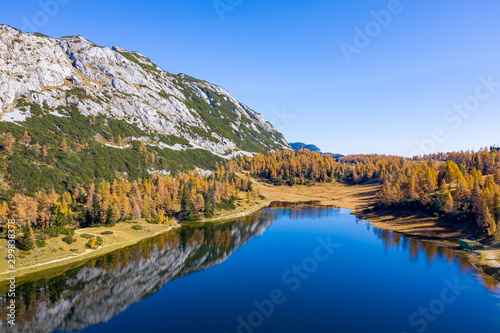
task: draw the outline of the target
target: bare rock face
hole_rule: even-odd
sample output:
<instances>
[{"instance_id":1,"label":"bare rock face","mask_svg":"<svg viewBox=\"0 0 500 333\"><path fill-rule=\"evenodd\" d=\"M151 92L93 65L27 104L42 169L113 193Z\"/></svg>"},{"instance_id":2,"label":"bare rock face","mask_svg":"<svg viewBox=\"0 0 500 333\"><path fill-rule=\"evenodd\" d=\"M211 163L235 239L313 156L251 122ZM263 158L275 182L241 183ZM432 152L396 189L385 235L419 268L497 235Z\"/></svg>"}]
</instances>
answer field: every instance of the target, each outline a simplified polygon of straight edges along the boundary
<instances>
[{"instance_id":1,"label":"bare rock face","mask_svg":"<svg viewBox=\"0 0 500 333\"><path fill-rule=\"evenodd\" d=\"M103 115L132 122L151 133L160 133L187 139L193 147L205 149L215 154L228 156L238 151L250 151L289 148L288 143L264 117L238 101L223 88L182 74L176 75L166 72L140 53L127 51L117 46L111 48L98 46L80 36L74 36L55 39L39 34L24 33L5 25L0 25L0 104L1 120L21 122L31 116L30 111L16 105L19 98L51 108L74 104L83 115Z\"/></svg>"}]
</instances>

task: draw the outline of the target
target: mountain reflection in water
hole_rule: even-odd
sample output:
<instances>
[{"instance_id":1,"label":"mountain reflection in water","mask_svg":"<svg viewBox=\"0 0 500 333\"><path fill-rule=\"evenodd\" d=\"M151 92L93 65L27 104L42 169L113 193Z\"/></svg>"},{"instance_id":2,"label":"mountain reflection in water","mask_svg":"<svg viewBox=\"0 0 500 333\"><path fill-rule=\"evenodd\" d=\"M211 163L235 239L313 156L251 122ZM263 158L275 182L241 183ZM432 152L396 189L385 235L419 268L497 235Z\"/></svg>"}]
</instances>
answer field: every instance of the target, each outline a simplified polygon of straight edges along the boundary
<instances>
[{"instance_id":1,"label":"mountain reflection in water","mask_svg":"<svg viewBox=\"0 0 500 333\"><path fill-rule=\"evenodd\" d=\"M2 325L0 332L33 332L72 331L81 330L93 325L104 323L117 316L130 306L159 291L170 281L220 264L232 255L234 251L256 237L261 235L278 219L287 220L302 226L302 232L313 230L318 219L316 227L326 224L332 226L345 220L341 219L343 213L339 210L319 208L297 209L285 205L273 208L288 208L265 210L239 220L222 224L208 224L201 226L185 226L178 229L89 261L76 268L60 272L57 276L22 284L17 289L17 301L16 326L5 326L7 310L5 296L0 298ZM352 217L352 223L348 218L346 226L356 224L365 225L369 233L375 235L375 245L368 245L368 249L383 245L383 251L397 251L405 254L410 262L425 258L429 266L437 262L456 263L463 274L470 274L490 290L497 290L498 282L482 275L473 268L467 258L456 255L452 248L439 246L431 242L418 240L393 232L373 227L370 223ZM285 224L276 223L267 235L272 234L276 235L288 230ZM304 233L298 233L281 240L298 241L304 239ZM366 237L358 232L353 234L356 239ZM341 231L342 228L332 227L330 232ZM351 267L356 275L361 273ZM246 260L238 265L247 265ZM309 224L303 226L301 220ZM370 244L371 235L366 241ZM357 260L353 254L353 261Z\"/></svg>"},{"instance_id":2,"label":"mountain reflection in water","mask_svg":"<svg viewBox=\"0 0 500 333\"><path fill-rule=\"evenodd\" d=\"M156 292L170 281L224 262L235 250L255 237L262 235L275 219L275 214L261 214L246 217L236 222L221 225L213 224L202 227L184 227L89 261L83 266L70 270L55 278L39 280L18 286L17 293L16 326L6 326L6 296L0 298L2 325L6 332L51 332L55 330L68 331L80 330L89 326L105 322L118 314L131 305Z\"/></svg>"}]
</instances>

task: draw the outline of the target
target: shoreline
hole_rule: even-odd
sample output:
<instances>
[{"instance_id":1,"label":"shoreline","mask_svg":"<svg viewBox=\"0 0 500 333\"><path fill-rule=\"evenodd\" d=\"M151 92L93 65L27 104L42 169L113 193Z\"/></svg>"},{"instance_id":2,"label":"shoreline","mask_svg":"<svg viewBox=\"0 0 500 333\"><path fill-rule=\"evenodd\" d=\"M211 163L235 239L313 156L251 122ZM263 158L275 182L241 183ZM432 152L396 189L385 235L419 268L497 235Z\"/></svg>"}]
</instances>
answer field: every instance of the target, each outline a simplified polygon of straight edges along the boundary
<instances>
[{"instance_id":1,"label":"shoreline","mask_svg":"<svg viewBox=\"0 0 500 333\"><path fill-rule=\"evenodd\" d=\"M337 183L316 185L312 186L276 187L260 182L257 184L267 199L263 202L259 202L241 211L222 211L218 217L200 220L196 223L208 223L229 221L244 217L270 206L273 202L311 205L319 207L339 207L350 209L352 214L371 223L374 227L399 233L411 237L433 242L456 250L457 254L467 256L474 267L500 282L500 246L479 251L480 256L457 249L458 239L467 238L468 234L461 228L440 224L437 218L413 212L382 211L378 212L365 212L373 204L374 194L378 188L378 184L354 185L350 186ZM17 269L16 277L21 278L66 266L75 265L80 263L138 243L166 232L182 227L183 222L179 222L173 226L149 235L145 235L132 239L104 246L96 250L44 262ZM78 229L78 233L86 232L92 232L94 228ZM10 274L7 270L0 274L2 280Z\"/></svg>"},{"instance_id":2,"label":"shoreline","mask_svg":"<svg viewBox=\"0 0 500 333\"><path fill-rule=\"evenodd\" d=\"M231 212L227 215L223 214L220 216L208 219L203 219L199 221L194 222L197 223L203 223L222 222L237 219L249 215L267 207L272 203L272 201L266 199L265 201L252 206L245 210L241 212ZM179 222L182 223L184 222Z\"/></svg>"},{"instance_id":3,"label":"shoreline","mask_svg":"<svg viewBox=\"0 0 500 333\"><path fill-rule=\"evenodd\" d=\"M473 267L477 269L478 271L499 282L500 282L500 264L499 260L500 256L500 250L498 250L498 244L495 246L488 246L483 250L478 250L476 254L470 252L459 248L457 243L459 239L468 238L469 234L461 232L462 236L454 235L452 234L457 231L447 230L440 233L435 231L427 230L423 232L402 231L390 224L388 226L381 221L373 221L372 215L354 211L351 213L371 223L374 227L395 232L407 236L420 240L431 242L443 247L447 247L451 249L458 255L467 257ZM440 226L436 220L436 227L441 228L448 229L450 226ZM378 215L383 218L383 215ZM428 218L424 216L423 219Z\"/></svg>"},{"instance_id":4,"label":"shoreline","mask_svg":"<svg viewBox=\"0 0 500 333\"><path fill-rule=\"evenodd\" d=\"M87 261L92 259L138 243L156 236L179 228L181 225L177 224L162 230L158 231L153 234L135 238L133 239L107 245L100 247L96 250L90 250L84 253L74 254L70 256L52 260L29 266L17 268L15 272L15 275L17 279L26 277L35 274L40 273L61 267L80 264L82 262ZM6 278L13 273L8 271L0 272L0 280ZM87 231L92 231L92 228L86 228L82 229L77 229L79 233Z\"/></svg>"},{"instance_id":5,"label":"shoreline","mask_svg":"<svg viewBox=\"0 0 500 333\"><path fill-rule=\"evenodd\" d=\"M184 222L177 222L174 226L166 228L149 235L142 235L133 239L107 245L100 247L96 250L89 250L86 252L44 262L24 267L17 268L15 274L17 279L24 278L39 273L67 266L76 265L92 259L136 244L140 242L170 231L181 228ZM233 211L228 213L224 212L219 216L214 218L197 221L197 223L207 223L228 221L240 218L256 212L268 206L272 201L266 200L250 207L242 211ZM77 230L77 235L87 232L91 233L95 233L96 228L83 228ZM6 271L0 273L0 279L3 283L12 272Z\"/></svg>"},{"instance_id":6,"label":"shoreline","mask_svg":"<svg viewBox=\"0 0 500 333\"><path fill-rule=\"evenodd\" d=\"M368 222L376 228L393 232L421 241L429 242L441 247L445 247L449 248L458 255L468 258L472 266L480 272L493 279L500 282L500 263L498 258L500 257L500 250L490 249L482 250L478 250L476 254L458 248L458 239L467 237L458 237L450 236L446 233L442 234L428 231L424 233L420 232L404 231L398 230L394 225L386 224L378 219L374 219L373 215L355 211L350 208L319 204L318 202L302 201L292 202L274 201L271 203L277 203L294 205L299 208L282 206L276 208L289 209L301 209L309 207L332 208L332 207L350 209L352 214L358 218ZM382 219L387 218L387 215L377 215ZM412 217L417 220L420 217Z\"/></svg>"},{"instance_id":7,"label":"shoreline","mask_svg":"<svg viewBox=\"0 0 500 333\"><path fill-rule=\"evenodd\" d=\"M322 207L339 207L351 209L351 213L359 218L369 222L375 227L382 229L399 233L410 237L428 241L451 248L459 255L466 256L474 267L495 280L500 281L500 244L488 247L484 250L478 251L480 255L475 255L469 252L458 249L458 239L470 238L470 233L462 228L448 224L440 223L437 218L416 212L385 210L377 212L371 212L374 202L375 194L378 190L380 185L375 183L360 185L345 185L340 183L324 184L318 184L311 186L297 185L293 187L275 187L266 183L259 182L261 192L275 201L295 204L315 202L315 206Z\"/></svg>"}]
</instances>

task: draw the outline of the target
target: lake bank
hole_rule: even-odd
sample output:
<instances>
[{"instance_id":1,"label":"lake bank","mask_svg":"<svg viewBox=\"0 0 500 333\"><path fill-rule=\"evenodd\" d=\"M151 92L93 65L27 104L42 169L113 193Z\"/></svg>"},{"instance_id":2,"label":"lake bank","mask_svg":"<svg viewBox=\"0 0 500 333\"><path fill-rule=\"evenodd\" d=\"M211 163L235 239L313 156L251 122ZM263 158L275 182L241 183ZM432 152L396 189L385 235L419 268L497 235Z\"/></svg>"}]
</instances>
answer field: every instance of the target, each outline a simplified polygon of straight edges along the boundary
<instances>
[{"instance_id":1,"label":"lake bank","mask_svg":"<svg viewBox=\"0 0 500 333\"><path fill-rule=\"evenodd\" d=\"M456 248L457 252L468 257L475 266L486 274L500 281L500 244L493 245L476 255L458 249L458 239L470 238L470 232L460 227L441 223L437 217L406 211L383 210L375 212L371 210L375 202L375 196L381 186L377 183L358 185L347 185L339 183L317 184L313 186L297 185L292 187L286 186L274 186L260 181L258 185L261 193L273 201L286 202L315 202L315 205L325 207L340 207L352 210L352 214L361 219L371 222L375 227L396 232L402 234L435 242L441 246Z\"/></svg>"},{"instance_id":2,"label":"lake bank","mask_svg":"<svg viewBox=\"0 0 500 333\"><path fill-rule=\"evenodd\" d=\"M221 222L241 218L256 212L269 206L271 202L288 202L309 204L312 202L319 207L340 207L352 210L352 214L372 223L375 227L396 232L413 237L430 240L441 246L456 248L458 239L468 238L469 234L463 229L448 225L441 224L436 217L422 215L409 212L382 211L374 212L369 211L375 201L375 196L380 186L376 183L350 186L339 183L319 184L312 186L297 185L292 187L286 186L274 186L259 181L256 185L266 198L251 205L238 206L236 210L219 212L216 217L199 221L203 223L212 222ZM101 235L105 245L96 250L87 249L84 253L67 253L67 249L56 248L56 253L36 258L40 253L32 255L31 260L21 260L21 265L17 270L18 277L88 260L137 243L141 241L171 230L181 225L177 224L173 227L167 227L163 225L143 224L144 230L134 233L130 229L133 224L123 223L111 228L107 227L78 229L75 236L81 244L76 245L82 247L87 239L80 239L80 235L84 234ZM478 256L457 249L461 254L469 256L470 260L480 269L500 281L500 249L494 247L485 251L481 251L482 255ZM7 269L7 259L0 263L0 278L6 278L8 274ZM110 230L118 231L113 235L108 236L101 233ZM1 243L2 248L6 250L6 244ZM47 252L54 249L47 249L39 251ZM302 207L296 206L297 210Z\"/></svg>"},{"instance_id":3,"label":"lake bank","mask_svg":"<svg viewBox=\"0 0 500 333\"><path fill-rule=\"evenodd\" d=\"M75 264L95 258L125 247L133 245L143 240L154 237L160 234L177 228L179 225L172 226L143 224L141 230L133 230L131 227L139 224L122 223L112 227L85 228L76 230L74 236L76 240L72 245L60 245L58 241L62 236L47 240L47 245L42 248L37 248L29 255L19 256L24 252L18 251L18 256L16 259L16 277L19 278L35 273L68 265ZM85 248L85 243L89 240L80 236L89 234L101 237L104 241L103 246L99 247L95 250L89 248ZM7 259L0 263L0 278L3 279L9 275L7 263ZM2 240L1 248L6 248L6 240ZM107 235L102 233L110 230L114 234ZM84 251L71 251L75 249L84 249Z\"/></svg>"},{"instance_id":4,"label":"lake bank","mask_svg":"<svg viewBox=\"0 0 500 333\"><path fill-rule=\"evenodd\" d=\"M59 240L62 236L47 240L47 246L42 248L35 248L30 255L22 255L23 251L17 250L18 256L16 259L16 277L19 278L32 274L61 267L83 262L135 244L163 233L167 232L182 226L178 222L173 226L168 227L164 225L142 223L141 224L122 222L113 227L101 227L76 229L75 234L76 242L70 245L60 244ZM265 199L251 205L241 206L232 211L221 211L213 218L200 220L200 222L206 223L213 222L221 222L240 218L251 214L270 205L270 200ZM89 240L80 236L88 234L101 237L104 241L104 245L95 250L85 247L85 243ZM6 258L0 262L0 279L5 280L9 275L8 262ZM0 243L0 249L6 253L7 245L7 240L1 238ZM130 228L135 225L139 225L143 228L137 231ZM108 231L114 232L110 235L102 234ZM76 249L81 251L71 252ZM22 258L18 257L21 253Z\"/></svg>"},{"instance_id":5,"label":"lake bank","mask_svg":"<svg viewBox=\"0 0 500 333\"><path fill-rule=\"evenodd\" d=\"M284 302L275 306L276 311L258 331L271 333L282 330L289 332L327 331L333 327L339 332L366 331L373 330L387 332L412 331L408 318L411 313L440 295L447 281L459 283L461 295L453 304L448 304L444 315L429 327L428 333L450 331L450 323L456 326L452 330L469 327L488 332L499 325L493 320L499 284L485 283L467 259L448 248L374 227L368 222L358 219L347 209L326 209L311 207L307 209L275 209L273 204L270 208L232 222L190 225L91 260L73 268L62 267L49 278L44 274L35 274L27 281L20 281L15 303L21 304L15 333L27 331L50 332L73 331L95 333L114 331L162 331L167 321L170 330L178 332L238 332L238 316L245 320L256 310L255 303L267 305L273 290L281 291ZM382 315L388 312L396 319L389 321ZM479 304L472 314L469 304ZM194 307L199 315L195 321L192 316ZM356 317L349 316L354 307Z\"/></svg>"}]
</instances>

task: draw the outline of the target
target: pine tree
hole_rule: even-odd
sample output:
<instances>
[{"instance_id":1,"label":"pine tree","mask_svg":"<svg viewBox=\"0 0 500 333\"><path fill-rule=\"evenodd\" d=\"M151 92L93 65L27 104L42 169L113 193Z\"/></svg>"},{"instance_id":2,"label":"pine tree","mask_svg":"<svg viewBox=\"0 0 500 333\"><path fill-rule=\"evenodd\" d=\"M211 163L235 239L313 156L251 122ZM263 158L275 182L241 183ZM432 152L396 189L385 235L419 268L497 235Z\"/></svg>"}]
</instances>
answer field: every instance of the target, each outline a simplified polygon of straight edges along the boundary
<instances>
[{"instance_id":1,"label":"pine tree","mask_svg":"<svg viewBox=\"0 0 500 333\"><path fill-rule=\"evenodd\" d=\"M146 152L147 150L143 142L140 142L139 147L139 152L142 154Z\"/></svg>"},{"instance_id":2,"label":"pine tree","mask_svg":"<svg viewBox=\"0 0 500 333\"><path fill-rule=\"evenodd\" d=\"M478 185L476 185L473 195L473 211L476 215L477 219L477 223L479 227L488 232L489 235L493 234L496 230L496 224L492 214L488 206L485 192L480 190Z\"/></svg>"},{"instance_id":3,"label":"pine tree","mask_svg":"<svg viewBox=\"0 0 500 333\"><path fill-rule=\"evenodd\" d=\"M67 222L67 219L65 215L62 210L60 205L53 205L51 209L52 217L52 224L58 227L63 228L64 228Z\"/></svg>"},{"instance_id":4,"label":"pine tree","mask_svg":"<svg viewBox=\"0 0 500 333\"><path fill-rule=\"evenodd\" d=\"M38 157L41 155L41 147L38 142L34 145L35 151L35 156Z\"/></svg>"},{"instance_id":5,"label":"pine tree","mask_svg":"<svg viewBox=\"0 0 500 333\"><path fill-rule=\"evenodd\" d=\"M8 204L4 201L2 201L2 203L0 206L0 221L7 221L8 219L9 209Z\"/></svg>"},{"instance_id":6,"label":"pine tree","mask_svg":"<svg viewBox=\"0 0 500 333\"><path fill-rule=\"evenodd\" d=\"M205 204L203 196L201 194L197 194L194 201L194 210L198 212L202 211L204 208Z\"/></svg>"},{"instance_id":7,"label":"pine tree","mask_svg":"<svg viewBox=\"0 0 500 333\"><path fill-rule=\"evenodd\" d=\"M185 186L182 186L181 192L180 211L182 213L183 213L187 212L189 204L188 195Z\"/></svg>"},{"instance_id":8,"label":"pine tree","mask_svg":"<svg viewBox=\"0 0 500 333\"><path fill-rule=\"evenodd\" d=\"M19 242L19 246L21 250L25 251L29 251L35 248L35 243L34 234L30 224L28 222L28 224L24 231L24 234L21 238Z\"/></svg>"},{"instance_id":9,"label":"pine tree","mask_svg":"<svg viewBox=\"0 0 500 333\"><path fill-rule=\"evenodd\" d=\"M115 224L115 218L114 213L112 207L109 207L107 211L106 216L105 224L108 226L114 226Z\"/></svg>"},{"instance_id":10,"label":"pine tree","mask_svg":"<svg viewBox=\"0 0 500 333\"><path fill-rule=\"evenodd\" d=\"M214 194L212 190L209 190L207 194L206 195L205 200L204 215L206 218L210 218L214 216L215 212L215 201Z\"/></svg>"}]
</instances>

